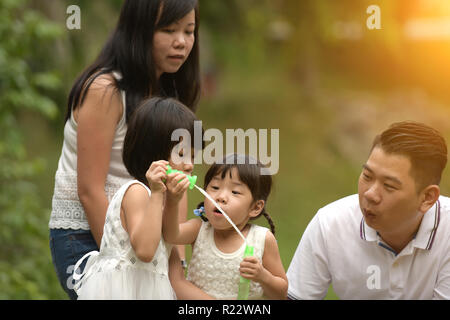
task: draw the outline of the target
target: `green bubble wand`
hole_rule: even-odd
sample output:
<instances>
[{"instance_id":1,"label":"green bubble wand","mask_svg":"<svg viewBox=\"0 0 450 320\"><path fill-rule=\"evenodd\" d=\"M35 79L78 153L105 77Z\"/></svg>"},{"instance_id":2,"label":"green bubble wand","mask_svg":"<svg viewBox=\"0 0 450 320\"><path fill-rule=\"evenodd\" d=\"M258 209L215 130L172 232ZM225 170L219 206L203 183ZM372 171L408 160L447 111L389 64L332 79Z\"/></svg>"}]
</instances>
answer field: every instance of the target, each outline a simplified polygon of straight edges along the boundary
<instances>
[{"instance_id":1,"label":"green bubble wand","mask_svg":"<svg viewBox=\"0 0 450 320\"><path fill-rule=\"evenodd\" d=\"M190 183L189 188L191 191L195 187L206 197L212 202L228 221L237 232L244 241L246 245L244 253L244 258L246 257L253 256L254 252L254 247L249 245L248 244L246 239L241 232L228 216L211 196L204 190L196 185L197 176L186 175ZM248 298L250 286L250 280L240 276L238 296L237 300L247 300ZM172 169L168 164L166 174L174 173L184 173L181 171Z\"/></svg>"},{"instance_id":2,"label":"green bubble wand","mask_svg":"<svg viewBox=\"0 0 450 320\"><path fill-rule=\"evenodd\" d=\"M186 174L187 178L188 179L190 183L189 188L191 190L197 185L195 185L197 180L197 176L193 176L189 175ZM173 168L169 165L165 166L167 167L166 173L167 175L173 173L180 173L185 174L185 173L179 170L171 169ZM179 182L183 180L182 178Z\"/></svg>"}]
</instances>

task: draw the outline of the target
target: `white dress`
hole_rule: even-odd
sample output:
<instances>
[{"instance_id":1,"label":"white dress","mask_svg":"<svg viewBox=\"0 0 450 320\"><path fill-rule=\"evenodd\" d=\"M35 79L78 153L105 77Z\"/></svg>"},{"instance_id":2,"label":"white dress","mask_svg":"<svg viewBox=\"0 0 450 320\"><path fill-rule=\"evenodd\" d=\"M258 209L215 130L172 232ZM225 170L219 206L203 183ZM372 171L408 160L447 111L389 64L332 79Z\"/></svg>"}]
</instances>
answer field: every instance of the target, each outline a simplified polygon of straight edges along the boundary
<instances>
[{"instance_id":1,"label":"white dress","mask_svg":"<svg viewBox=\"0 0 450 320\"><path fill-rule=\"evenodd\" d=\"M148 263L143 262L137 258L131 245L128 233L123 229L120 217L121 202L126 191L132 184L140 184L146 188L150 196L151 192L149 188L137 180L133 180L122 186L113 197L108 207L100 250L90 252L78 261L75 270L82 263L83 259L88 258L86 266L82 274L74 273L74 280L81 278L75 285L75 290L80 300L101 299L138 299L171 300L176 298L168 277L168 258L170 254L171 246L165 243L162 237L152 261Z\"/></svg>"},{"instance_id":2,"label":"white dress","mask_svg":"<svg viewBox=\"0 0 450 320\"><path fill-rule=\"evenodd\" d=\"M239 267L243 259L246 244L244 243L237 251L230 253L224 253L219 250L215 244L214 237L214 230L209 222L203 222L193 248L192 257L189 266L187 279L208 294L218 299L236 299L238 294L239 282L240 278ZM246 239L249 245L254 246L254 256L262 261L264 251L267 228L252 224ZM262 299L263 294L263 290L260 284L251 280L250 286L249 299Z\"/></svg>"}]
</instances>

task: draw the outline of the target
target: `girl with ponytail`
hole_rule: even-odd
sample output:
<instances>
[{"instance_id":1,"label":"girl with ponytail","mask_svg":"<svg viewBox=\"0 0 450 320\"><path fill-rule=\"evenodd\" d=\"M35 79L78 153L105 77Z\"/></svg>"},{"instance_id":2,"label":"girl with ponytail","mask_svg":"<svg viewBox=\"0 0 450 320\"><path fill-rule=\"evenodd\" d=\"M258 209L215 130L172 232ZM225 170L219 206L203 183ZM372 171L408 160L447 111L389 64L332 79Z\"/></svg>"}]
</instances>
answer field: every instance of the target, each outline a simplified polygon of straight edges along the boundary
<instances>
[{"instance_id":1,"label":"girl with ponytail","mask_svg":"<svg viewBox=\"0 0 450 320\"><path fill-rule=\"evenodd\" d=\"M244 250L247 245L212 202L207 198L193 211L203 219L192 219L179 225L177 216L178 208L169 206L171 202L167 201L163 221L163 234L166 241L173 244L191 244L193 250L188 272L188 280L211 296L220 299L235 299L237 295L240 275L251 280L249 299L260 299L263 295L270 299L282 299L286 297L288 284L274 235L275 229L273 222L266 210L266 203L272 187L272 176L261 174L263 166L255 159L242 155L233 154L224 158L222 162L212 165L206 174L204 184L204 189L222 208L245 237L248 245L254 246L254 256L243 259ZM272 231L259 225L248 223L262 215L267 219Z\"/></svg>"}]
</instances>

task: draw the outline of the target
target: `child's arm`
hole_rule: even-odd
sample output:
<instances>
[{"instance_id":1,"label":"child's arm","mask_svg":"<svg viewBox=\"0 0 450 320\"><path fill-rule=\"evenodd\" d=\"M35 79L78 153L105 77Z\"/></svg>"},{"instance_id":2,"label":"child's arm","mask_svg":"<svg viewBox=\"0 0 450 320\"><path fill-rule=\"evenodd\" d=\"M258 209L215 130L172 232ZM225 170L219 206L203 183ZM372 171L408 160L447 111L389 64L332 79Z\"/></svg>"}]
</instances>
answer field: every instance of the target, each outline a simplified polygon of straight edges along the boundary
<instances>
[{"instance_id":1,"label":"child's arm","mask_svg":"<svg viewBox=\"0 0 450 320\"><path fill-rule=\"evenodd\" d=\"M167 194L163 217L163 225L162 227L164 239L169 243L178 245L183 244L190 244L194 243L201 225L201 221L198 219L192 219L180 224L178 215L179 211L179 204L182 197L189 185L189 182L185 175L180 173L173 173L168 175L166 184L167 188Z\"/></svg>"},{"instance_id":2,"label":"child's arm","mask_svg":"<svg viewBox=\"0 0 450 320\"><path fill-rule=\"evenodd\" d=\"M266 234L264 254L263 256L262 263L255 257L246 257L240 265L240 273L243 277L251 280L260 283L264 291L265 296L271 299L286 299L287 295L288 283L286 275L281 260L276 240L273 234L269 230Z\"/></svg>"},{"instance_id":3,"label":"child's arm","mask_svg":"<svg viewBox=\"0 0 450 320\"><path fill-rule=\"evenodd\" d=\"M179 203L179 210L178 221L181 225L181 223L185 223L187 221L188 211L188 194L189 193L185 192ZM178 252L181 260L186 260L186 250L185 245L177 245Z\"/></svg>"},{"instance_id":4,"label":"child's arm","mask_svg":"<svg viewBox=\"0 0 450 320\"><path fill-rule=\"evenodd\" d=\"M151 262L161 239L162 217L162 209L164 198L164 193L166 189L162 179L165 175L165 166L168 161L158 161L152 163L146 175L151 191L150 198L148 192L142 185L137 184L131 185L126 192L122 201L123 216L121 212L122 225L129 235L131 244L138 258L144 262Z\"/></svg>"}]
</instances>

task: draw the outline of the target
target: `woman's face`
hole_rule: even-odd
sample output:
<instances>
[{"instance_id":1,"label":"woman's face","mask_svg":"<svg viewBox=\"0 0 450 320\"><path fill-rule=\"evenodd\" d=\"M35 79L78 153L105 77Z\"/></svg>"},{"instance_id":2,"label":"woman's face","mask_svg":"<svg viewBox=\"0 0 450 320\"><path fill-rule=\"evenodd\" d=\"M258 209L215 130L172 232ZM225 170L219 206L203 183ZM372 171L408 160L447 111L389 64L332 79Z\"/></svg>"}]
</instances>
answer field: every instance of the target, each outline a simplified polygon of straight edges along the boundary
<instances>
[{"instance_id":1,"label":"woman's face","mask_svg":"<svg viewBox=\"0 0 450 320\"><path fill-rule=\"evenodd\" d=\"M187 59L192 49L195 39L194 33L195 27L195 11L193 10L178 21L170 25L156 31L155 32L153 38L153 57L156 67L156 73L158 79L162 73L175 73Z\"/></svg>"}]
</instances>

